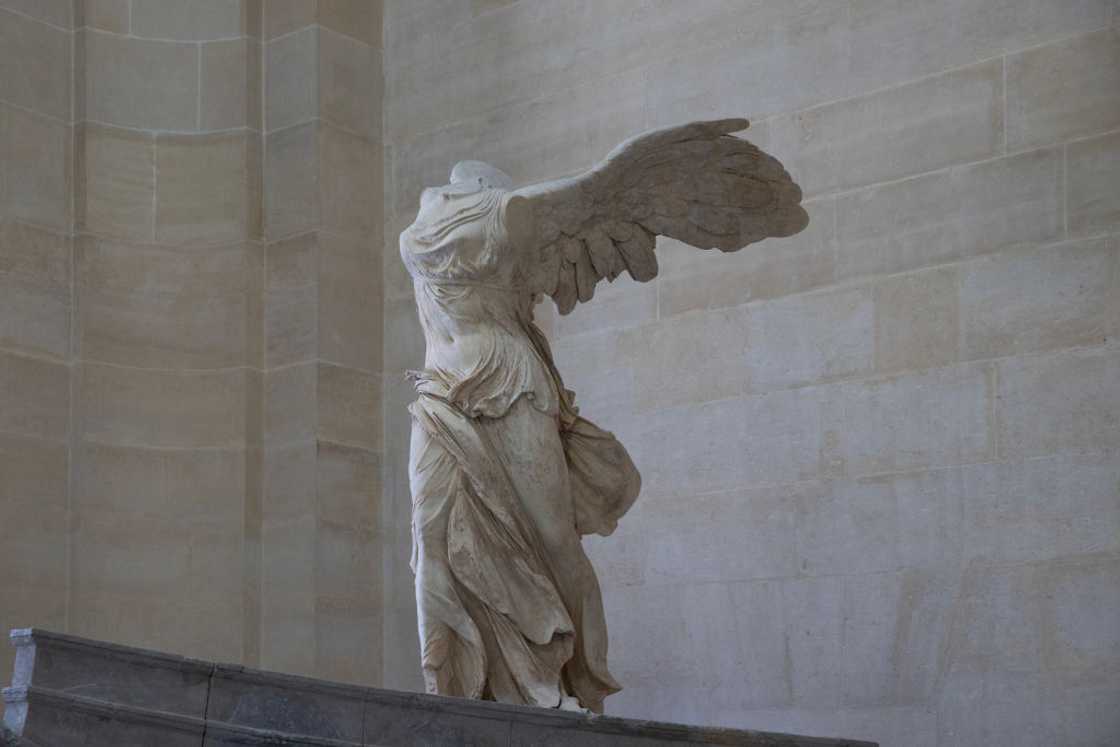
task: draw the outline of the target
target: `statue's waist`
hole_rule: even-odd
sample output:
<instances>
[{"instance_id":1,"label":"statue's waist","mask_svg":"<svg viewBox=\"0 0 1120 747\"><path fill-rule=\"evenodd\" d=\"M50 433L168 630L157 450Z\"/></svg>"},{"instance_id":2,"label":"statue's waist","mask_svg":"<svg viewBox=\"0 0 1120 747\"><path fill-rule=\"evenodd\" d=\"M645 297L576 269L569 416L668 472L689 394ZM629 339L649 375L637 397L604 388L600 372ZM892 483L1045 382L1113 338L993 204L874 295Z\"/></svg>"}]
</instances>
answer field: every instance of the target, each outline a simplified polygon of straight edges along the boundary
<instances>
[{"instance_id":1,"label":"statue's waist","mask_svg":"<svg viewBox=\"0 0 1120 747\"><path fill-rule=\"evenodd\" d=\"M425 359L425 368L451 373L457 378L465 378L498 369L517 369L529 367L546 371L546 367L532 343L527 337L513 334L501 329L486 329L449 336L428 335Z\"/></svg>"},{"instance_id":2,"label":"statue's waist","mask_svg":"<svg viewBox=\"0 0 1120 747\"><path fill-rule=\"evenodd\" d=\"M549 367L541 357L527 336L513 335L504 330L489 329L448 340L429 340L423 371L409 372L417 390L454 401L472 414L501 415L521 394L532 394L541 410L555 412L558 389Z\"/></svg>"},{"instance_id":3,"label":"statue's waist","mask_svg":"<svg viewBox=\"0 0 1120 747\"><path fill-rule=\"evenodd\" d=\"M498 278L490 279L456 278L445 278L427 274L417 270L411 270L414 285L421 285L436 289L482 289L520 295L532 293L526 285L506 281Z\"/></svg>"}]
</instances>

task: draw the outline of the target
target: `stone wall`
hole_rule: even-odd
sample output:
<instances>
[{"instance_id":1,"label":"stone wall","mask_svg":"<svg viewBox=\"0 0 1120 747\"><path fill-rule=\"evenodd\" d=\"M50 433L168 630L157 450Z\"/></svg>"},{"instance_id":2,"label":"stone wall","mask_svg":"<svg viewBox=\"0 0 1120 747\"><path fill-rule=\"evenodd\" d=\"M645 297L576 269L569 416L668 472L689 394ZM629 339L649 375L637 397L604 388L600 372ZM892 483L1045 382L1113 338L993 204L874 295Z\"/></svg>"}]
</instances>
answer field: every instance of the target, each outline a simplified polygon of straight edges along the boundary
<instances>
[{"instance_id":1,"label":"stone wall","mask_svg":"<svg viewBox=\"0 0 1120 747\"><path fill-rule=\"evenodd\" d=\"M98 638L193 651L236 660L254 656L258 645L250 590L254 582L246 531L260 502L253 471L261 434L253 410L260 400L260 279L262 268L260 205L260 124L259 77L259 18L249 18L241 2L204 2L187 12L185 4L150 0L79 3L75 44L75 225L69 585L67 631Z\"/></svg>"},{"instance_id":2,"label":"stone wall","mask_svg":"<svg viewBox=\"0 0 1120 747\"><path fill-rule=\"evenodd\" d=\"M381 436L379 403L381 358L380 257L381 215L380 4L363 0L268 0L264 3L265 65L265 155L264 498L262 516L261 667L375 685L380 679L380 549L377 541Z\"/></svg>"},{"instance_id":3,"label":"stone wall","mask_svg":"<svg viewBox=\"0 0 1120 747\"><path fill-rule=\"evenodd\" d=\"M72 98L74 27L70 0L34 2L0 2L0 628L6 629L32 617L46 627L65 628L67 618L69 506L69 440L71 429L71 368L75 355L71 341L73 216L72 206L74 109ZM0 651L0 671L11 672L11 651Z\"/></svg>"},{"instance_id":4,"label":"stone wall","mask_svg":"<svg viewBox=\"0 0 1120 747\"><path fill-rule=\"evenodd\" d=\"M365 82L380 79L380 6L359 0L48 0L6 0L0 4L1 195L0 290L0 597L0 625L40 627L285 671L370 683L380 678L378 559L374 535L378 495L380 327L378 240L380 235L379 90ZM9 670L9 651L3 647L0 670Z\"/></svg>"},{"instance_id":5,"label":"stone wall","mask_svg":"<svg viewBox=\"0 0 1120 747\"><path fill-rule=\"evenodd\" d=\"M423 345L395 238L414 216L421 187L441 184L458 158L488 159L523 183L585 169L621 139L646 128L698 118L747 115L755 121L747 136L778 155L805 188L812 225L801 235L725 256L662 243L660 278L643 286L623 278L567 318L543 309L561 368L587 416L621 436L645 476L643 494L614 537L586 542L604 584L614 673L627 689L607 702L614 715L879 739L884 745L1103 744L1120 732L1115 706L1120 696L1120 354L1120 20L1115 0L905 0L615 1L401 0L385 4L385 58L384 685L421 688L408 549L406 368L422 365Z\"/></svg>"}]
</instances>

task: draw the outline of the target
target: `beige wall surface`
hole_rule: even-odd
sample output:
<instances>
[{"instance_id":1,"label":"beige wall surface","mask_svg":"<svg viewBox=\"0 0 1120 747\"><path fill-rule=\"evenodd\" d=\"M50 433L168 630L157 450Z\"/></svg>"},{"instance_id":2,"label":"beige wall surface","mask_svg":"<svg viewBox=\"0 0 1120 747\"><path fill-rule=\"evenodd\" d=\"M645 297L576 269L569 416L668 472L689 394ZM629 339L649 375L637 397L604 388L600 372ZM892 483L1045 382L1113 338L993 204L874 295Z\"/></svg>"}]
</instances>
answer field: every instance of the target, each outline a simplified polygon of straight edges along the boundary
<instances>
[{"instance_id":1,"label":"beige wall surface","mask_svg":"<svg viewBox=\"0 0 1120 747\"><path fill-rule=\"evenodd\" d=\"M264 216L263 441L260 616L261 667L375 685L381 676L379 511L381 448L380 407L381 334L380 273L381 206L380 3L363 0L264 0Z\"/></svg>"},{"instance_id":2,"label":"beige wall surface","mask_svg":"<svg viewBox=\"0 0 1120 747\"><path fill-rule=\"evenodd\" d=\"M69 574L66 631L91 637L237 661L252 660L258 652L253 526L260 501L258 491L260 368L260 277L262 270L260 207L260 104L252 95L259 80L259 23L236 2L200 3L185 26L173 2L137 0L130 3L102 1L75 3L75 223Z\"/></svg>"},{"instance_id":3,"label":"beige wall surface","mask_svg":"<svg viewBox=\"0 0 1120 747\"><path fill-rule=\"evenodd\" d=\"M67 594L70 572L68 549L70 488L71 372L75 355L71 339L72 326L74 135L73 72L74 22L70 0L48 2L0 2L0 631L34 618L43 626L63 630L67 623ZM10 672L12 657L6 645L0 647L0 672Z\"/></svg>"},{"instance_id":4,"label":"beige wall surface","mask_svg":"<svg viewBox=\"0 0 1120 747\"><path fill-rule=\"evenodd\" d=\"M613 537L585 542L602 579L610 629L612 669L627 689L607 702L614 715L871 738L893 746L1108 744L1120 729L1120 344L1120 11L1115 0L394 0L385 7L384 473L384 684L420 688L409 551L407 368L423 365L423 342L395 238L414 216L421 187L442 184L456 159L486 158L524 183L585 169L622 139L643 129L697 118L746 115L755 122L746 136L778 155L805 189L812 224L799 237L769 241L735 255L701 253L667 241L660 246L661 275L646 286L622 279L567 318L541 308L561 366L586 415L621 436L644 475L643 495Z\"/></svg>"},{"instance_id":5,"label":"beige wall surface","mask_svg":"<svg viewBox=\"0 0 1120 747\"><path fill-rule=\"evenodd\" d=\"M380 80L380 4L355 0L0 0L0 628L29 625L279 670L368 683L380 680L380 556L376 539L380 453L380 92L369 80ZM0 646L0 671L10 670L10 650Z\"/></svg>"}]
</instances>

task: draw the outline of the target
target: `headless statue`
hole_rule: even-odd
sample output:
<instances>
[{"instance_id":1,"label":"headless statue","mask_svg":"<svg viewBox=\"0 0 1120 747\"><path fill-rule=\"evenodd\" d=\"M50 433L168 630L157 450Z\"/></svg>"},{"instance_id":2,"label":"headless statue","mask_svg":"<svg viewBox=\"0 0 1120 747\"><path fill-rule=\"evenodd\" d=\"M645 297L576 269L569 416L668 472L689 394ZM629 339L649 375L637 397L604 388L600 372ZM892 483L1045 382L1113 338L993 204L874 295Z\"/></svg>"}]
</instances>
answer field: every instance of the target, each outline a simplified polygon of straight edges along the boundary
<instances>
[{"instance_id":1,"label":"headless statue","mask_svg":"<svg viewBox=\"0 0 1120 747\"><path fill-rule=\"evenodd\" d=\"M413 418L410 461L413 555L423 674L429 693L602 712L604 698L621 689L607 669L607 632L598 580L581 544L582 534L610 535L638 495L641 477L621 443L581 415L554 364L548 341L533 322L533 306L547 294L564 315L592 297L597 284L627 271L638 282L656 277L655 236L664 235L703 249L734 251L766 238L794 235L808 225L799 189L777 160L732 134L748 127L746 119L694 123L650 132L623 143L596 167L578 176L517 189L502 171L481 162L457 163L447 186L424 190L417 220L400 235L401 256L413 279L418 310L426 341L425 369L411 373L419 397L410 407Z\"/></svg>"}]
</instances>

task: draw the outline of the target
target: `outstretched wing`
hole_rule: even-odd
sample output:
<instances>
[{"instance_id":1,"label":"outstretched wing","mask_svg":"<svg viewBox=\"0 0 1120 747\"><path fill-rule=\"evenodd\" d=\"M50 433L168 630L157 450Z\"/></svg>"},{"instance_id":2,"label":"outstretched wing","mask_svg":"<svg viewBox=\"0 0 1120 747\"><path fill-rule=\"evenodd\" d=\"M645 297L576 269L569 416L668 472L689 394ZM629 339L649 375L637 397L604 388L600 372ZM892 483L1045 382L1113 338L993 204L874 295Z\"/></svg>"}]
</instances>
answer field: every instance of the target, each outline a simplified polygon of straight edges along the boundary
<instances>
[{"instance_id":1,"label":"outstretched wing","mask_svg":"<svg viewBox=\"0 0 1120 747\"><path fill-rule=\"evenodd\" d=\"M768 237L790 236L804 229L809 219L801 205L801 191L778 161L749 142L731 135L750 126L744 118L692 123L648 132L621 143L597 166L578 176L525 187L512 193L509 208L523 227L519 240L527 245L530 285L535 292L552 295L561 314L569 313L578 301L589 301L599 280L611 281L625 269L637 281L647 281L656 276L655 236L665 235L702 249L737 250Z\"/></svg>"}]
</instances>

